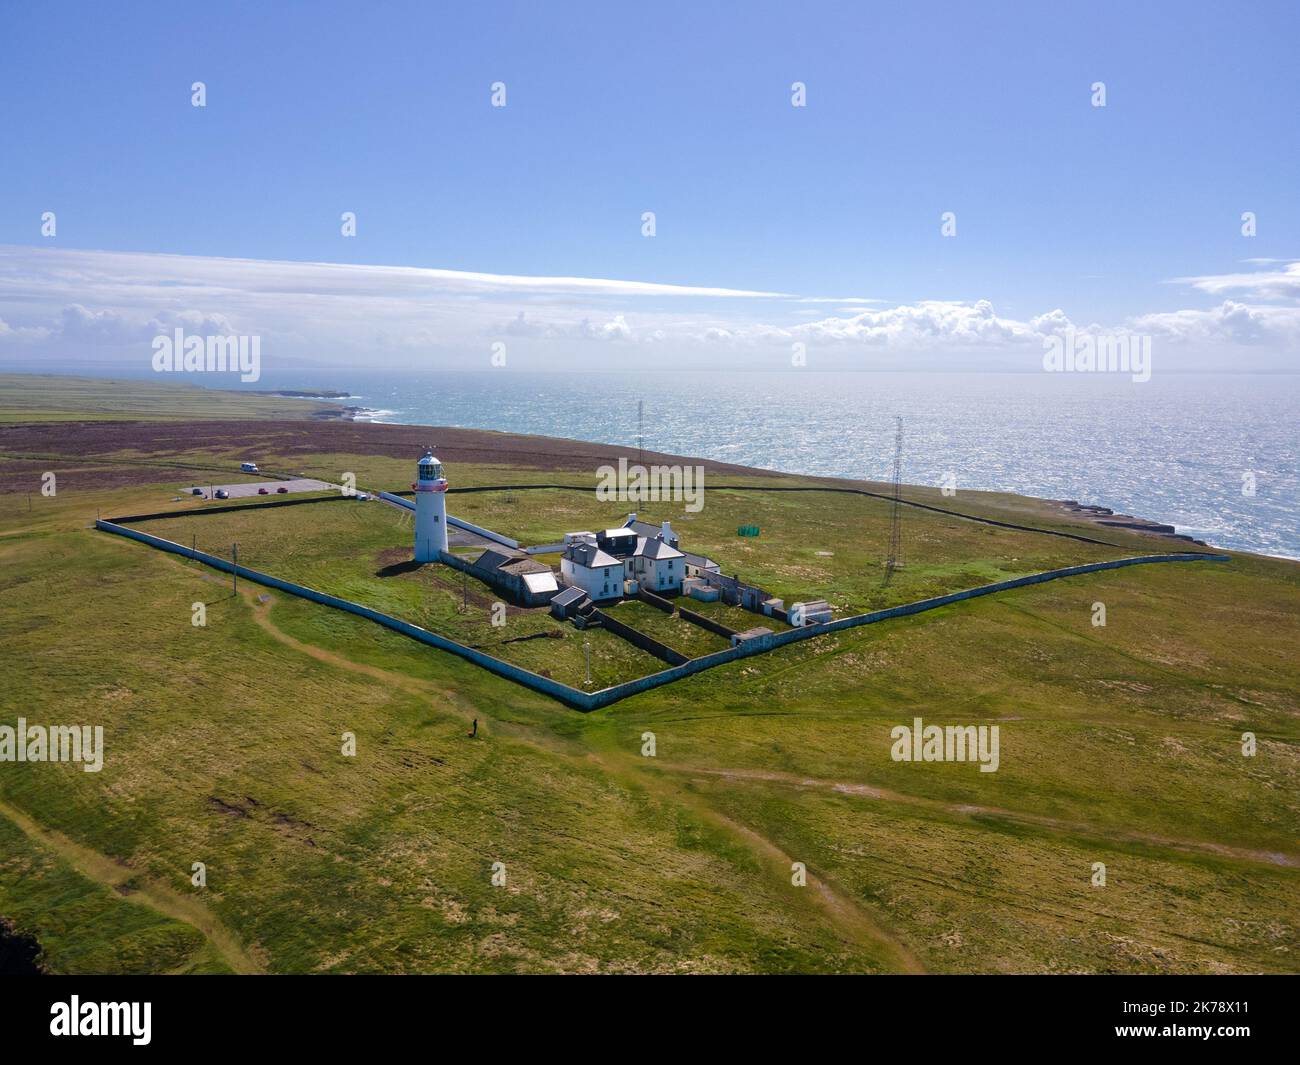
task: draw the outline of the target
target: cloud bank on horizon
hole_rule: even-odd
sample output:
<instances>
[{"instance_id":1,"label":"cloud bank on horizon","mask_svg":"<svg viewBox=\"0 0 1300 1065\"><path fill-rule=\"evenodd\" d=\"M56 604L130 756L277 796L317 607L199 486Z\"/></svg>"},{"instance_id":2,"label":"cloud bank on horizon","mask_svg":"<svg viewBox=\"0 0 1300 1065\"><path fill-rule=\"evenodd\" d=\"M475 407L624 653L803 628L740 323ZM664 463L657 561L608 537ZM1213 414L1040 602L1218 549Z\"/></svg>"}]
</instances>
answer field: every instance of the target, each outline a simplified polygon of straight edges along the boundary
<instances>
[{"instance_id":1,"label":"cloud bank on horizon","mask_svg":"<svg viewBox=\"0 0 1300 1065\"><path fill-rule=\"evenodd\" d=\"M925 299L899 304L864 295L845 297L595 278L531 276L406 267L3 246L0 250L0 366L19 369L86 369L130 373L147 370L153 338L178 328L199 335L259 335L267 366L384 369L487 369L495 345L504 344L512 367L536 370L680 367L738 369L788 367L792 346L802 344L813 369L1033 369L1041 359L1045 338L1075 333L1151 335L1162 370L1293 370L1300 347L1300 261L1246 260L1249 270L1169 279L1193 305L1150 311L1117 323L1075 322L1058 306L1022 318L1000 313L988 299Z\"/></svg>"}]
</instances>

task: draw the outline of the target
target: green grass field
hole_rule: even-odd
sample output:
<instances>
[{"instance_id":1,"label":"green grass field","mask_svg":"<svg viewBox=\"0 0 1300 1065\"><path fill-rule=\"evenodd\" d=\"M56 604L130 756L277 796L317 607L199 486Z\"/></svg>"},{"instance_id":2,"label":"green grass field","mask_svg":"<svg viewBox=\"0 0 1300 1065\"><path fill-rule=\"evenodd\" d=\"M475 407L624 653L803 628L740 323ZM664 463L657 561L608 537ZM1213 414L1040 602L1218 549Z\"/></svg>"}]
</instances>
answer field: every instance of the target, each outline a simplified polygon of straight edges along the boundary
<instances>
[{"instance_id":1,"label":"green grass field","mask_svg":"<svg viewBox=\"0 0 1300 1065\"><path fill-rule=\"evenodd\" d=\"M334 403L245 392L219 392L158 379L151 381L121 381L68 376L40 376L0 373L0 424L40 421L70 421L134 419L159 420L211 417L266 419L310 417L317 412L340 408Z\"/></svg>"},{"instance_id":2,"label":"green grass field","mask_svg":"<svg viewBox=\"0 0 1300 1065\"><path fill-rule=\"evenodd\" d=\"M1137 567L1054 582L780 648L584 714L360 619L249 585L232 596L228 577L89 527L95 517L167 509L183 476L146 467L141 483L0 496L0 721L103 724L106 752L102 773L67 764L0 762L0 915L42 943L46 968L58 972L1295 972L1300 888L1299 566L1238 553L1229 563ZM882 591L878 564L888 513L871 500L826 495L762 497L717 491L694 518L660 507L688 545L789 600L821 594L845 612L1067 563L1168 548L1154 539L1108 531L1113 550L912 512L905 516L906 568ZM401 514L379 504L337 502L282 509L275 521L180 517L144 527L240 542L240 561L290 568L296 578L489 641L524 634L542 617L512 613L503 632L484 625L481 601L460 613L461 581L432 568L377 577L405 545ZM548 491L451 497L451 511L531 542L625 517L587 494ZM920 716L926 722L998 725L1001 767L892 761L890 729ZM1097 534L1028 499L967 493L943 502L972 513ZM325 457L316 476L354 467L363 486L402 488L410 463L364 454ZM579 686L577 635L506 645ZM574 471L506 470L483 463L449 471L460 485L576 480ZM680 623L639 604L622 605L646 629ZM614 675L628 663L601 660L593 639L593 675ZM231 454L210 446L191 457L227 465ZM240 446L257 446L257 422L240 423ZM743 520L763 526L757 541L734 536ZM191 886L192 863L205 863L207 888ZM792 885L791 863L807 865L807 887ZM1107 625L1092 626L1092 603L1106 603ZM206 603L207 626L192 626L193 603ZM342 754L344 732L356 735L356 755Z\"/></svg>"},{"instance_id":3,"label":"green grass field","mask_svg":"<svg viewBox=\"0 0 1300 1065\"><path fill-rule=\"evenodd\" d=\"M606 613L691 658L704 656L730 647L730 640L682 619L678 614L670 616L656 608L635 600L630 600L606 609ZM679 599L680 605L690 606L694 600ZM749 618L757 625L760 620L751 614Z\"/></svg>"},{"instance_id":4,"label":"green grass field","mask_svg":"<svg viewBox=\"0 0 1300 1065\"><path fill-rule=\"evenodd\" d=\"M502 627L491 624L491 607L500 597L486 585L443 566L403 567L411 558L412 515L378 501L338 501L308 506L251 508L203 515L213 503L177 505L200 513L146 522L143 531L229 559L236 542L243 565L381 610L575 687L600 688L661 670L663 662L599 628L581 632L550 617L546 609L510 610ZM928 597L1056 567L1120 556L1128 551L1000 528L919 510L909 516L909 562L884 588L880 560L888 534L888 504L868 497L834 497L835 507L826 506L822 496L724 490L709 496L708 505L697 514L673 507L675 525L688 548L706 552L729 573L739 572L790 603L803 599L828 598L841 616ZM626 516L584 491L549 490L451 495L448 512L513 536L550 543L572 529L610 527ZM624 604L614 616L692 658L730 646L727 641L678 617L669 618L643 604ZM733 606L683 599L687 607L741 631L759 625L782 630L786 624ZM764 514L766 535L758 540L734 536L737 513ZM815 517L802 529L798 514L811 504ZM586 684L587 653L591 656L591 685ZM480 551L461 551L469 559Z\"/></svg>"},{"instance_id":5,"label":"green grass field","mask_svg":"<svg viewBox=\"0 0 1300 1065\"><path fill-rule=\"evenodd\" d=\"M596 689L664 669L663 662L600 628L580 631L551 617L546 608L522 609L507 605L504 626L493 625L493 605L502 599L490 586L442 565L406 568L412 556L412 516L380 502L348 500L324 504L155 520L139 526L145 532L230 558L232 545L238 542L240 563L318 590L370 606L575 687ZM591 685L585 683L588 648L591 662Z\"/></svg>"}]
</instances>

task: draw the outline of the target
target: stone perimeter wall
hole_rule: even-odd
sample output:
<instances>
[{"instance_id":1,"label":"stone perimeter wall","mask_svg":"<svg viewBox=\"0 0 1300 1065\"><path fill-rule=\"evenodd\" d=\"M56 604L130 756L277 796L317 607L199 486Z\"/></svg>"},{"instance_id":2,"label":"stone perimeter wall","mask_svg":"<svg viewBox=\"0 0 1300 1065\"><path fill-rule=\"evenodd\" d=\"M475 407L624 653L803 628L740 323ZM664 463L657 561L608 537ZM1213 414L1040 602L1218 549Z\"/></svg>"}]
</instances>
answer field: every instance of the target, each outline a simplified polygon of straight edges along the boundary
<instances>
[{"instance_id":1,"label":"stone perimeter wall","mask_svg":"<svg viewBox=\"0 0 1300 1065\"><path fill-rule=\"evenodd\" d=\"M685 662L662 671L590 693L575 689L371 608L299 585L107 520L96 519L96 529L133 539L152 547L199 561L216 569L363 617L421 642L439 648L584 712L598 709L628 697L732 661L768 651L790 643L893 618L909 616L984 595L1067 577L1143 564L1204 561L1229 562L1231 556L1205 553L1158 554L1125 558L1047 571L881 610L754 638L731 648Z\"/></svg>"}]
</instances>

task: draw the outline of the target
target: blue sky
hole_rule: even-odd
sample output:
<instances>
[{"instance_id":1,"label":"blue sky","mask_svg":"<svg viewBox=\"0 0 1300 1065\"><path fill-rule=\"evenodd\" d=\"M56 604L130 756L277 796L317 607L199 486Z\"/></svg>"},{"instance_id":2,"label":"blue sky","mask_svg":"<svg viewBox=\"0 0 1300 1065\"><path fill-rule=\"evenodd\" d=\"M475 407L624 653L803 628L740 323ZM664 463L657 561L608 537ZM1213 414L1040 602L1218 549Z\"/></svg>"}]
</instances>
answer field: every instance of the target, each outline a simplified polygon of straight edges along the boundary
<instances>
[{"instance_id":1,"label":"blue sky","mask_svg":"<svg viewBox=\"0 0 1300 1065\"><path fill-rule=\"evenodd\" d=\"M616 290L586 301L565 288L498 295L491 314L450 323L461 291L438 288L443 314L421 324L414 308L395 315L380 341L447 354L516 322L521 344L583 336L635 342L659 330L660 347L689 343L687 325L785 342L799 326L876 309L987 301L996 320L1025 324L1057 310L1079 327L1165 327L1177 331L1196 313L1193 347L1253 342L1275 366L1288 364L1299 318L1300 280L1287 265L1300 259L1298 5L1285 3L701 4L145 4L49 4L0 13L0 124L7 142L0 172L0 245L9 246L0 280L0 320L24 350L105 338L130 344L130 328L190 314L328 349L367 339L304 336L312 278L293 277L302 322L266 315L266 300L222 296L204 266L208 258L357 264L546 277L613 279L790 294L827 301L824 305L682 294L648 304ZM136 299L113 300L118 260L76 257L85 251L183 255L194 261L190 306L167 295L185 281L161 269L156 293L142 294L148 259L131 260ZM870 329L822 328L816 339L894 343L891 324L871 319ZM383 316L377 304L358 303L351 328ZM67 328L69 305L90 316L91 331ZM339 214L357 212L358 236L340 237ZM207 107L190 106L190 84L206 82ZM506 83L507 107L490 107L490 84ZM1241 212L1257 213L1258 236L1241 236ZM807 107L790 106L792 82L807 83ZM56 211L57 237L41 237L41 214ZM943 211L956 212L957 236L939 235ZM656 237L641 236L641 212L656 212ZM1094 81L1106 83L1107 107L1090 106ZM98 280L80 292L68 276L83 269Z\"/></svg>"}]
</instances>

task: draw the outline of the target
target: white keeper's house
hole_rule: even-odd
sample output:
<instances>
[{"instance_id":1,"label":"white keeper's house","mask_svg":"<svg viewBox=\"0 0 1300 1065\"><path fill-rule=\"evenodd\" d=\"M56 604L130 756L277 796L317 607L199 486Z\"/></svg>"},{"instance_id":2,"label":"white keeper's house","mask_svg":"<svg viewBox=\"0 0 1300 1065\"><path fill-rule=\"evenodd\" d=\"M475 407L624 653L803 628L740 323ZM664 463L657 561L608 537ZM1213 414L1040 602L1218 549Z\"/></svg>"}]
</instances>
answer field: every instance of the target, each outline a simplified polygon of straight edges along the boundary
<instances>
[{"instance_id":1,"label":"white keeper's house","mask_svg":"<svg viewBox=\"0 0 1300 1065\"><path fill-rule=\"evenodd\" d=\"M576 537L589 535L592 539L575 539L567 542L561 561L561 575L568 585L580 588L595 602L620 598L624 593L624 561L599 548L593 533L576 533L570 535Z\"/></svg>"},{"instance_id":2,"label":"white keeper's house","mask_svg":"<svg viewBox=\"0 0 1300 1065\"><path fill-rule=\"evenodd\" d=\"M630 526L629 518L629 526L597 532L575 532L565 535L565 548L561 562L561 574L567 584L583 589L593 601L611 600L634 594L640 589L655 593L678 594L686 573L686 555L677 548L677 538L666 520L659 528L638 522L646 532Z\"/></svg>"}]
</instances>

